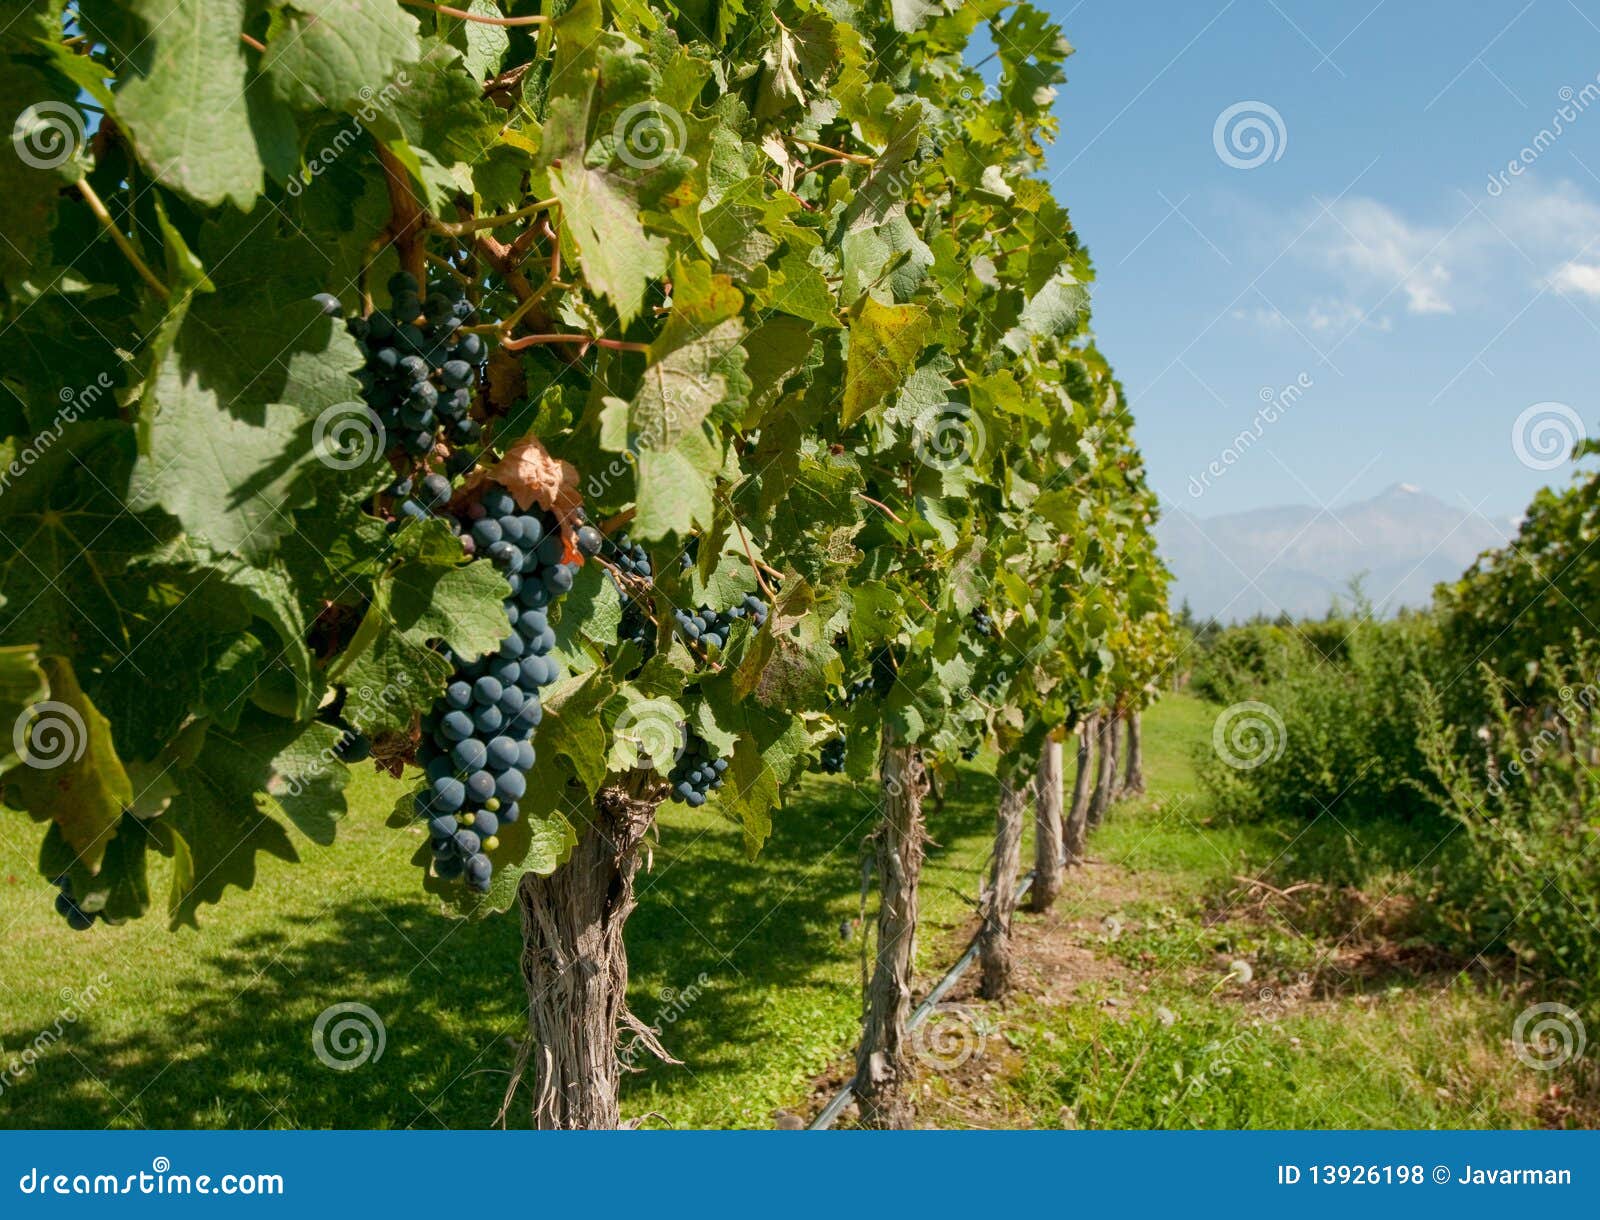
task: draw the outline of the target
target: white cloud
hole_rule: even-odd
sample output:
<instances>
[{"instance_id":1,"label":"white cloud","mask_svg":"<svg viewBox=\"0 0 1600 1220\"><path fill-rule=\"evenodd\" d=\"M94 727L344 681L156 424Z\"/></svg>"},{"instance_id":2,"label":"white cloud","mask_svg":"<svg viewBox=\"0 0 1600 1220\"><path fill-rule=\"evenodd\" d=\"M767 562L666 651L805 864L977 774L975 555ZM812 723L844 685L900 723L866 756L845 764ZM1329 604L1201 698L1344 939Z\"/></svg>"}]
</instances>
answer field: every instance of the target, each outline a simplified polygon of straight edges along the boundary
<instances>
[{"instance_id":1,"label":"white cloud","mask_svg":"<svg viewBox=\"0 0 1600 1220\"><path fill-rule=\"evenodd\" d=\"M1600 298L1600 264L1586 263L1572 261L1561 265L1550 278L1551 287L1560 292L1570 292L1590 297Z\"/></svg>"},{"instance_id":2,"label":"white cloud","mask_svg":"<svg viewBox=\"0 0 1600 1220\"><path fill-rule=\"evenodd\" d=\"M1305 324L1310 330L1321 333L1333 331L1345 331L1359 325L1366 325L1382 331L1392 330L1392 321L1386 316L1381 316L1375 313L1369 316L1368 311L1354 301L1345 299L1333 299L1313 302L1305 314Z\"/></svg>"},{"instance_id":3,"label":"white cloud","mask_svg":"<svg viewBox=\"0 0 1600 1220\"><path fill-rule=\"evenodd\" d=\"M1527 283L1529 295L1544 286L1600 299L1600 205L1569 181L1542 187L1528 177L1499 198L1446 196L1434 216L1418 219L1371 197L1347 197L1303 211L1285 223L1286 265L1295 264L1302 305L1286 308L1310 330L1342 330L1359 322L1388 329L1394 309L1423 318L1495 308L1504 301L1507 283ZM1275 300L1285 304L1282 287L1269 287ZM1307 268L1322 274L1316 282L1306 282Z\"/></svg>"},{"instance_id":4,"label":"white cloud","mask_svg":"<svg viewBox=\"0 0 1600 1220\"><path fill-rule=\"evenodd\" d=\"M1380 293L1401 293L1410 314L1442 314L1454 312L1455 306L1449 298L1452 275L1442 256L1451 239L1450 231L1409 223L1394 210L1375 200L1357 197L1338 201L1324 208L1307 237L1312 255L1347 284L1367 290L1380 286Z\"/></svg>"},{"instance_id":5,"label":"white cloud","mask_svg":"<svg viewBox=\"0 0 1600 1220\"><path fill-rule=\"evenodd\" d=\"M1377 312L1371 314L1356 301L1344 298L1328 298L1312 301L1310 305L1291 316L1275 308L1233 309L1232 316L1237 320L1251 323L1265 330L1295 330L1319 333L1345 332L1362 325L1386 333L1393 329L1392 318Z\"/></svg>"}]
</instances>

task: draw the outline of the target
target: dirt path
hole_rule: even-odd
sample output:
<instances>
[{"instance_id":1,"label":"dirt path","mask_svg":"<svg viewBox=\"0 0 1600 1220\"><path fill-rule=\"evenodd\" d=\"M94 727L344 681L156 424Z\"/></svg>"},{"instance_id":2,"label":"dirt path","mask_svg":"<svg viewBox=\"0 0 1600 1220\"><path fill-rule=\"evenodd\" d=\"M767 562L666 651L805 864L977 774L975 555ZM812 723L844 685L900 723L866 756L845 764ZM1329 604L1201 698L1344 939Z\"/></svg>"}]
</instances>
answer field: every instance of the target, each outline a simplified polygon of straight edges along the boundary
<instances>
[{"instance_id":1,"label":"dirt path","mask_svg":"<svg viewBox=\"0 0 1600 1220\"><path fill-rule=\"evenodd\" d=\"M1593 1126L1600 1118L1600 1074L1589 1061L1561 1074L1531 1069L1514 1042L1518 1015L1545 997L1529 981L1475 959L1453 962L1413 940L1381 874L1361 888L1312 875L1287 879L1281 866L1292 843L1302 865L1314 860L1298 826L1212 821L1197 794L1190 760L1196 739L1208 739L1212 712L1194 700L1176 699L1147 718L1153 794L1117 805L1090 841L1091 861L1070 871L1054 911L1018 914L1014 925L1016 986L1005 1002L977 998L978 970L970 968L926 1024L915 1031L917 1125L941 1128L1117 1127L1224 1128L1520 1128ZM963 952L977 926L973 919L931 940L919 1000ZM850 1062L844 1055L813 1085L807 1119L849 1078Z\"/></svg>"}]
</instances>

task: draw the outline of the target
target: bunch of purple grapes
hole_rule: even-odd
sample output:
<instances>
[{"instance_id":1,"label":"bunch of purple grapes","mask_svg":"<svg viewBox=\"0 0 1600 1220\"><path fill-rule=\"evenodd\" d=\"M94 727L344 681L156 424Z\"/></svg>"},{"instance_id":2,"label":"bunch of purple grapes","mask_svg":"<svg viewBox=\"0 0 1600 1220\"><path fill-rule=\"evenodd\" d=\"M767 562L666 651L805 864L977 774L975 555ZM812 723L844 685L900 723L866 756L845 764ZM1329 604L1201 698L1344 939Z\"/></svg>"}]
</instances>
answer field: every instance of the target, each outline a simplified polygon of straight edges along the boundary
<instances>
[{"instance_id":1,"label":"bunch of purple grapes","mask_svg":"<svg viewBox=\"0 0 1600 1220\"><path fill-rule=\"evenodd\" d=\"M472 461L459 451L481 438L481 425L470 416L474 392L487 352L481 335L459 331L472 316L473 307L455 284L431 284L426 299L420 299L418 280L403 270L390 279L391 308L363 317L350 318L346 325L363 349L366 365L357 375L365 400L400 453L414 459L427 458L441 440L451 443L456 474ZM317 299L330 314L341 312L338 299L323 293ZM390 490L401 499L411 488Z\"/></svg>"},{"instance_id":2,"label":"bunch of purple grapes","mask_svg":"<svg viewBox=\"0 0 1600 1220\"><path fill-rule=\"evenodd\" d=\"M543 716L539 691L559 678L561 668L552 654L557 641L548 619L548 607L572 588L575 566L564 562L564 545L558 521L549 512L519 510L510 493L495 487L466 508L466 544L501 570L509 588L504 604L509 630L496 652L480 657L464 657L446 649L455 671L444 693L424 719L420 759L429 785L414 796L416 814L427 822L435 874L447 880L463 876L469 889L485 893L489 888L500 826L515 823L535 756L531 735Z\"/></svg>"}]
</instances>

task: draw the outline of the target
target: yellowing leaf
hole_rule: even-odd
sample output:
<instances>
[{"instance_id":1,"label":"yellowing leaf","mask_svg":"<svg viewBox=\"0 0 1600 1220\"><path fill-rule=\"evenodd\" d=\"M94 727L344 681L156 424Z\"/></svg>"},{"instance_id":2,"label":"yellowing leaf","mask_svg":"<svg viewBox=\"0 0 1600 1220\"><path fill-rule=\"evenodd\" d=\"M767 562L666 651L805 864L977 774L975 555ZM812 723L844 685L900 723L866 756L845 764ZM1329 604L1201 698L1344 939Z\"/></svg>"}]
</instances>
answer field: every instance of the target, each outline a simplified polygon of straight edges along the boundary
<instances>
[{"instance_id":1,"label":"yellowing leaf","mask_svg":"<svg viewBox=\"0 0 1600 1220\"><path fill-rule=\"evenodd\" d=\"M931 324L926 308L920 305L884 305L867 296L860 303L851 317L849 354L847 362L842 419L847 426L869 411L882 405L905 380L922 348Z\"/></svg>"},{"instance_id":2,"label":"yellowing leaf","mask_svg":"<svg viewBox=\"0 0 1600 1220\"><path fill-rule=\"evenodd\" d=\"M23 746L20 763L7 774L6 786L13 802L37 819L54 821L84 867L97 871L121 814L134 798L131 783L115 748L110 724L81 689L68 659L49 655L39 661L49 688L49 698L27 706L14 734Z\"/></svg>"}]
</instances>

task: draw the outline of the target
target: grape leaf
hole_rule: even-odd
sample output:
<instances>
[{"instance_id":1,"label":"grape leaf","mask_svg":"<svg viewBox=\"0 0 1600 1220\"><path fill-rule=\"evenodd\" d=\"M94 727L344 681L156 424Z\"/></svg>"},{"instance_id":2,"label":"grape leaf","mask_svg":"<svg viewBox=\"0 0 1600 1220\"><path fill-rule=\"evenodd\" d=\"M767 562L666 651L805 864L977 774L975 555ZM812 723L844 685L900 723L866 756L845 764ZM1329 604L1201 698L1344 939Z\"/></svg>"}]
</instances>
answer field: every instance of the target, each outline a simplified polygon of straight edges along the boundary
<instances>
[{"instance_id":1,"label":"grape leaf","mask_svg":"<svg viewBox=\"0 0 1600 1220\"><path fill-rule=\"evenodd\" d=\"M187 728L171 748L175 760L191 759L176 771L177 791L159 821L172 835L177 851L169 909L173 927L186 923L196 927L198 907L219 901L229 884L247 890L254 885L257 856L263 852L292 863L299 858L284 826L261 808L264 800L290 814L316 842L331 839L331 820L346 811L342 792L349 775L343 763L322 756L329 726L300 727L252 710L235 733L199 721Z\"/></svg>"},{"instance_id":2,"label":"grape leaf","mask_svg":"<svg viewBox=\"0 0 1600 1220\"><path fill-rule=\"evenodd\" d=\"M245 211L262 191L268 165L282 171L296 150L292 119L249 65L241 35L247 6L244 0L127 0L127 8L143 21L143 33L123 44L130 48L131 61L119 75L115 92L117 124L131 139L146 167L159 181L203 204L228 202Z\"/></svg>"},{"instance_id":3,"label":"grape leaf","mask_svg":"<svg viewBox=\"0 0 1600 1220\"><path fill-rule=\"evenodd\" d=\"M846 426L883 403L903 382L921 350L931 322L926 308L918 304L885 305L870 297L864 297L852 312L849 329L850 345L845 381L841 419Z\"/></svg>"},{"instance_id":4,"label":"grape leaf","mask_svg":"<svg viewBox=\"0 0 1600 1220\"><path fill-rule=\"evenodd\" d=\"M539 729L538 752L563 756L568 759L577 777L591 795L598 790L606 775L606 734L599 713L614 692L614 686L602 671L594 670L558 682L545 690L543 697L544 719Z\"/></svg>"},{"instance_id":5,"label":"grape leaf","mask_svg":"<svg viewBox=\"0 0 1600 1220\"><path fill-rule=\"evenodd\" d=\"M172 311L152 349L156 359L141 407L141 455L128 497L134 508L163 508L179 519L190 536L212 552L261 562L293 526L292 510L311 501L310 478L330 460L327 437L341 436L340 421L367 419L352 372L359 365L359 354L344 329L332 326L309 298L316 282L305 262L303 240L262 235L273 224L269 209L230 256L230 277L212 276L218 291ZM215 227L201 244L205 251L237 231L242 222ZM232 280L250 266L264 269L248 293ZM281 258L296 269L286 272L275 269ZM270 304L266 326L259 311Z\"/></svg>"},{"instance_id":6,"label":"grape leaf","mask_svg":"<svg viewBox=\"0 0 1600 1220\"><path fill-rule=\"evenodd\" d=\"M7 724L23 759L5 775L8 801L40 821L52 820L76 855L91 872L98 869L121 813L133 801L133 789L115 746L109 722L83 692L68 658L44 655L38 665L48 685L49 699L25 708L24 717Z\"/></svg>"},{"instance_id":7,"label":"grape leaf","mask_svg":"<svg viewBox=\"0 0 1600 1220\"><path fill-rule=\"evenodd\" d=\"M624 327L643 310L646 286L666 271L667 240L647 235L641 223L637 203L628 199L620 182L604 172L576 164L565 164L550 171L551 190L563 206L563 239L572 243L587 282L595 292L610 299Z\"/></svg>"},{"instance_id":8,"label":"grape leaf","mask_svg":"<svg viewBox=\"0 0 1600 1220\"><path fill-rule=\"evenodd\" d=\"M1089 302L1088 289L1064 266L1026 304L1015 327L1007 331L1002 341L1005 347L1016 353L1025 351L1031 338L1063 335L1071 331L1087 310Z\"/></svg>"},{"instance_id":9,"label":"grape leaf","mask_svg":"<svg viewBox=\"0 0 1600 1220\"><path fill-rule=\"evenodd\" d=\"M16 725L26 714L26 708L45 699L48 693L48 682L40 666L36 648L28 644L0 648L0 728ZM0 775L21 761L15 733L0 734Z\"/></svg>"},{"instance_id":10,"label":"grape leaf","mask_svg":"<svg viewBox=\"0 0 1600 1220\"><path fill-rule=\"evenodd\" d=\"M444 641L460 655L476 657L493 651L508 630L502 605L508 589L504 578L490 561L465 561L459 544L441 521L428 521L401 533L395 561L374 586L371 604L349 647L329 669L329 678L347 686L346 716L370 735L389 729L409 729L413 719L427 710L447 682L452 668L442 653L430 646L433 641Z\"/></svg>"},{"instance_id":11,"label":"grape leaf","mask_svg":"<svg viewBox=\"0 0 1600 1220\"><path fill-rule=\"evenodd\" d=\"M12 149L0 158L0 197L6 200L5 242L0 242L0 282L9 283L49 260L47 241L64 183L81 175L81 163L77 156L83 142L84 120L74 104L76 91L61 78L9 57L6 71L0 74L0 114L12 117Z\"/></svg>"},{"instance_id":12,"label":"grape leaf","mask_svg":"<svg viewBox=\"0 0 1600 1220\"><path fill-rule=\"evenodd\" d=\"M418 58L417 20L398 6L375 5L363 0L288 0L276 11L260 68L280 98L298 108L356 108L396 76L397 67Z\"/></svg>"}]
</instances>

